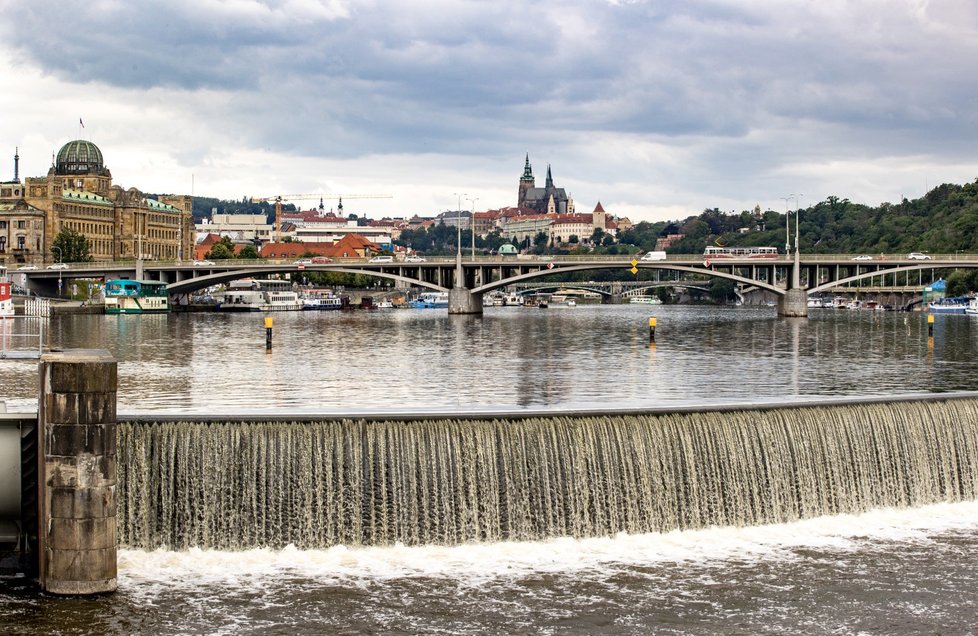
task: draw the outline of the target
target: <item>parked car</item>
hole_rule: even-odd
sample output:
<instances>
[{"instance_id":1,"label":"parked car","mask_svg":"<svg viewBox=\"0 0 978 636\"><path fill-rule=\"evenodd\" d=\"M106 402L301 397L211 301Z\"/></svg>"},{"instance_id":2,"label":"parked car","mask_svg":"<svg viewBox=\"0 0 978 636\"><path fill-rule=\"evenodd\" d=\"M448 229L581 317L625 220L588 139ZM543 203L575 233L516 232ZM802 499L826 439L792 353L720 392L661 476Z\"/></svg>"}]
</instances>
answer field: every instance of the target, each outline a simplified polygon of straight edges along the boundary
<instances>
[{"instance_id":1,"label":"parked car","mask_svg":"<svg viewBox=\"0 0 978 636\"><path fill-rule=\"evenodd\" d=\"M417 263L426 262L426 258L416 255L409 255L405 257L404 262L409 263Z\"/></svg>"},{"instance_id":2,"label":"parked car","mask_svg":"<svg viewBox=\"0 0 978 636\"><path fill-rule=\"evenodd\" d=\"M195 260L193 263L194 266L211 266L215 265L215 263L209 260Z\"/></svg>"},{"instance_id":3,"label":"parked car","mask_svg":"<svg viewBox=\"0 0 978 636\"><path fill-rule=\"evenodd\" d=\"M931 260L931 256L923 253L917 252L912 252L908 254L907 258L911 260Z\"/></svg>"},{"instance_id":4,"label":"parked car","mask_svg":"<svg viewBox=\"0 0 978 636\"><path fill-rule=\"evenodd\" d=\"M36 265L32 264L29 264L19 267L20 272L21 271L37 270L38 269Z\"/></svg>"},{"instance_id":5,"label":"parked car","mask_svg":"<svg viewBox=\"0 0 978 636\"><path fill-rule=\"evenodd\" d=\"M51 270L64 270L69 269L69 264L62 262L49 265L46 269Z\"/></svg>"},{"instance_id":6,"label":"parked car","mask_svg":"<svg viewBox=\"0 0 978 636\"><path fill-rule=\"evenodd\" d=\"M857 261L869 261L873 259L873 257L869 255L861 255L854 257L850 260Z\"/></svg>"},{"instance_id":7,"label":"parked car","mask_svg":"<svg viewBox=\"0 0 978 636\"><path fill-rule=\"evenodd\" d=\"M393 263L393 256L387 255L379 255L369 259L369 263Z\"/></svg>"}]
</instances>

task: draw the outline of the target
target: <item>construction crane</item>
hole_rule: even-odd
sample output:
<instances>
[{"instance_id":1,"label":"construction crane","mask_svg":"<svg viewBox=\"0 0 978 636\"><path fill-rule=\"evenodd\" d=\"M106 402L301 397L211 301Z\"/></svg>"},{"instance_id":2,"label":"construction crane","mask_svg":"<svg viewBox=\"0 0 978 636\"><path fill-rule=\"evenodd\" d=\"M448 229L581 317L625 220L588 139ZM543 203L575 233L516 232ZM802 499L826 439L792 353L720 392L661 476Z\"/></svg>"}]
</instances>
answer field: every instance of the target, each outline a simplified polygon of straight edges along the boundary
<instances>
[{"instance_id":1,"label":"construction crane","mask_svg":"<svg viewBox=\"0 0 978 636\"><path fill-rule=\"evenodd\" d=\"M273 231L273 241L278 242L281 229L281 210L283 201L298 201L320 199L320 201L327 199L339 199L339 210L342 211L342 198L353 199L384 198L392 198L391 194L321 194L296 194L278 195L267 197L251 197L251 203L263 203L274 202L275 206L275 223Z\"/></svg>"}]
</instances>

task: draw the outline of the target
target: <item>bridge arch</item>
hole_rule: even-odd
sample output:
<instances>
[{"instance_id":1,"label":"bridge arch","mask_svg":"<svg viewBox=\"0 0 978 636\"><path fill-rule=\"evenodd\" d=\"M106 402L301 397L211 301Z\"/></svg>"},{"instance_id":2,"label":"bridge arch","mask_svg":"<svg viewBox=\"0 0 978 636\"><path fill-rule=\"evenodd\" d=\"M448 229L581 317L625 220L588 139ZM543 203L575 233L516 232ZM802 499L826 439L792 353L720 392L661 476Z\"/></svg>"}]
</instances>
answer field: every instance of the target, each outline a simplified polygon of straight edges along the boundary
<instances>
[{"instance_id":1,"label":"bridge arch","mask_svg":"<svg viewBox=\"0 0 978 636\"><path fill-rule=\"evenodd\" d=\"M265 277L270 274L320 272L331 272L371 276L405 283L410 286L420 286L436 291L449 291L447 287L417 279L379 270L354 268L345 267L341 265L306 266L301 270L295 265L272 268L265 267L232 270L198 276L168 284L167 289L171 295L190 294L213 285L226 283L235 280L252 277Z\"/></svg>"},{"instance_id":2,"label":"bridge arch","mask_svg":"<svg viewBox=\"0 0 978 636\"><path fill-rule=\"evenodd\" d=\"M948 269L948 264L932 265L918 265L895 267L861 273L818 285L807 290L807 294L821 293L852 282L856 282L877 277L906 272L941 269Z\"/></svg>"},{"instance_id":3,"label":"bridge arch","mask_svg":"<svg viewBox=\"0 0 978 636\"><path fill-rule=\"evenodd\" d=\"M609 269L607 263L592 265L573 265L569 266L559 265L551 269L544 269L487 283L471 290L475 294L484 294L520 282L555 274L582 271L591 271ZM641 269L653 269L677 271L693 274L726 279L764 289L782 297L787 291L771 284L725 272L695 267L679 265L651 264L642 263L636 266Z\"/></svg>"}]
</instances>

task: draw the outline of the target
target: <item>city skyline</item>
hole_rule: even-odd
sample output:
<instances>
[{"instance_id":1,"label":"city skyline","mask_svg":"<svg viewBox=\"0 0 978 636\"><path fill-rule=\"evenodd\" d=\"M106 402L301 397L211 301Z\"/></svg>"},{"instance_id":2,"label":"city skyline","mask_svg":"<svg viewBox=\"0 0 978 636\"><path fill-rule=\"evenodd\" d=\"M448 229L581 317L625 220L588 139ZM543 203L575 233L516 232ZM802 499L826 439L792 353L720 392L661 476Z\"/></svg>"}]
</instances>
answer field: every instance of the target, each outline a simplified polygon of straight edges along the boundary
<instances>
[{"instance_id":1,"label":"city skyline","mask_svg":"<svg viewBox=\"0 0 978 636\"><path fill-rule=\"evenodd\" d=\"M551 165L555 182L572 196L581 212L601 203L608 213L638 221L681 219L713 207L726 211L804 207L834 195L870 205L918 197L942 182L965 183L978 178L974 60L978 51L978 15L965 0L938 4L912 0L819 3L759 1L492 3L433 2L413 4L303 0L218 2L66 3L0 1L9 18L0 28L0 61L8 89L3 96L1 181L12 178L15 147L20 155L19 177L46 175L54 152L72 138L90 139L101 148L116 183L150 192L237 199L302 193L394 195L392 199L345 200L345 210L374 217L428 215L477 199L481 210L514 205L527 152L539 184Z\"/></svg>"}]
</instances>

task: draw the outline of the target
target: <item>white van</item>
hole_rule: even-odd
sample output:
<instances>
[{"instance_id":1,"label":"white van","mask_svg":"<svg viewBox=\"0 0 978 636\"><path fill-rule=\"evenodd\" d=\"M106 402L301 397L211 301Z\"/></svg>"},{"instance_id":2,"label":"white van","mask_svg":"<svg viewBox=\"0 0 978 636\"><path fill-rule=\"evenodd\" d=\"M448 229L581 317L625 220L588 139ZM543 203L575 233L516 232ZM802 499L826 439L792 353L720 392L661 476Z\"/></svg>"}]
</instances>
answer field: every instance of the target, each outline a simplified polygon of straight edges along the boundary
<instances>
[{"instance_id":1,"label":"white van","mask_svg":"<svg viewBox=\"0 0 978 636\"><path fill-rule=\"evenodd\" d=\"M667 256L665 251L650 251L641 257L640 261L653 261L666 260Z\"/></svg>"},{"instance_id":2,"label":"white van","mask_svg":"<svg viewBox=\"0 0 978 636\"><path fill-rule=\"evenodd\" d=\"M369 263L393 263L393 256L389 255L379 255L369 259Z\"/></svg>"}]
</instances>

